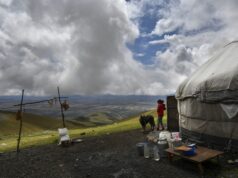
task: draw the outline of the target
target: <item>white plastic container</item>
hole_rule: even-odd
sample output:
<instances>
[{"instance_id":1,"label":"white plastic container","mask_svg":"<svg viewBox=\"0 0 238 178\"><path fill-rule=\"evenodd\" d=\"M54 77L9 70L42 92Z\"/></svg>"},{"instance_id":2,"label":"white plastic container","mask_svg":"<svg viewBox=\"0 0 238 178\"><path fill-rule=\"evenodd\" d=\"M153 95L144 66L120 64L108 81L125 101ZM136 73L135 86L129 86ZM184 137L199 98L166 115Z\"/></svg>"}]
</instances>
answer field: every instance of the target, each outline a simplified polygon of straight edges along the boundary
<instances>
[{"instance_id":1,"label":"white plastic container","mask_svg":"<svg viewBox=\"0 0 238 178\"><path fill-rule=\"evenodd\" d=\"M150 156L150 152L149 148L148 143L145 143L144 146L144 156L145 158L149 158Z\"/></svg>"},{"instance_id":2,"label":"white plastic container","mask_svg":"<svg viewBox=\"0 0 238 178\"><path fill-rule=\"evenodd\" d=\"M171 134L173 139L177 141L181 141L180 134L179 132L172 132Z\"/></svg>"},{"instance_id":3,"label":"white plastic container","mask_svg":"<svg viewBox=\"0 0 238 178\"><path fill-rule=\"evenodd\" d=\"M171 139L171 133L168 131L161 131L159 136L159 140L165 140L170 141Z\"/></svg>"},{"instance_id":4,"label":"white plastic container","mask_svg":"<svg viewBox=\"0 0 238 178\"><path fill-rule=\"evenodd\" d=\"M157 145L154 145L153 150L154 159L155 161L159 161L160 159L159 151Z\"/></svg>"}]
</instances>

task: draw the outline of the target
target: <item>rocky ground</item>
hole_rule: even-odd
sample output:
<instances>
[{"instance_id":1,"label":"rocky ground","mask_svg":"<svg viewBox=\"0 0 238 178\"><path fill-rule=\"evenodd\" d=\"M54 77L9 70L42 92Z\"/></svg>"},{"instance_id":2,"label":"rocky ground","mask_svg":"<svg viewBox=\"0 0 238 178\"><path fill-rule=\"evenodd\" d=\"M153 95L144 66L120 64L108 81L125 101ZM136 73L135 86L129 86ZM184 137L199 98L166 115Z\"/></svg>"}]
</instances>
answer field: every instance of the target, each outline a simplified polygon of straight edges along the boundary
<instances>
[{"instance_id":1,"label":"rocky ground","mask_svg":"<svg viewBox=\"0 0 238 178\"><path fill-rule=\"evenodd\" d=\"M95 178L166 178L200 178L196 164L179 159L176 159L170 164L167 158L162 158L159 162L139 156L136 147L136 143L143 141L145 141L145 135L139 130L126 132L91 138L85 138L83 142L75 144L69 147L60 147L55 144L21 150L20 154L17 156L15 152L0 154L0 177L13 178L19 177L24 178L30 177L41 178L53 177L58 178L90 177ZM210 161L204 164L205 170L205 177L210 178L222 177L233 178L237 178L236 173L231 173L228 175L224 175L223 170L225 166L220 167L215 161ZM228 169L233 169L233 167L228 167ZM227 170L227 165L225 167Z\"/></svg>"}]
</instances>

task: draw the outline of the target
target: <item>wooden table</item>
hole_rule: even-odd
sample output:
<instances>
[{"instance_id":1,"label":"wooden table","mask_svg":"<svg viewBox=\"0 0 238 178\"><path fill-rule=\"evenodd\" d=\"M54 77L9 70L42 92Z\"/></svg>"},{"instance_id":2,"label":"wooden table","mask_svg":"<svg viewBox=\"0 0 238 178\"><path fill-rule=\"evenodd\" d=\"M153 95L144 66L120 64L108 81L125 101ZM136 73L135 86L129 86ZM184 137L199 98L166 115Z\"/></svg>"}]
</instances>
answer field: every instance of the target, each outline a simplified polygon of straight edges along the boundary
<instances>
[{"instance_id":1,"label":"wooden table","mask_svg":"<svg viewBox=\"0 0 238 178\"><path fill-rule=\"evenodd\" d=\"M218 163L219 161L219 156L225 153L217 150L210 149L205 147L197 146L196 153L196 155L192 156L184 156L182 152L177 151L171 148L166 149L165 151L168 153L168 157L170 161L172 161L172 157L175 156L181 157L182 158L193 162L197 164L198 166L199 172L200 170L201 175L204 175L204 170L202 164L202 162L209 160L213 158L217 157Z\"/></svg>"}]
</instances>

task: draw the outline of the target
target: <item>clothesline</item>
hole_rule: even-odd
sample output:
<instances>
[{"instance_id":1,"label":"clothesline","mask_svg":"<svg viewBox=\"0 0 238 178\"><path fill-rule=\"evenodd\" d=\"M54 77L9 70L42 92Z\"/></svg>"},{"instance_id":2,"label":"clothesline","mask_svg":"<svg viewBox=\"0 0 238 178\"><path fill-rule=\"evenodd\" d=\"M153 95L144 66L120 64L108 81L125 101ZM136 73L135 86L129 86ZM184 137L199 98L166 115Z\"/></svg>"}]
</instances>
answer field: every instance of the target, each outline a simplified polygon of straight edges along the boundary
<instances>
[{"instance_id":1,"label":"clothesline","mask_svg":"<svg viewBox=\"0 0 238 178\"><path fill-rule=\"evenodd\" d=\"M58 99L58 97L55 97L47 100L43 100L34 102L30 102L24 103L22 105L27 105L36 104L44 102L48 102L53 100ZM69 98L67 97L60 97L60 98L65 99ZM18 105L12 105L15 106L20 106L21 104L16 104Z\"/></svg>"},{"instance_id":2,"label":"clothesline","mask_svg":"<svg viewBox=\"0 0 238 178\"><path fill-rule=\"evenodd\" d=\"M23 103L22 104L22 106L29 105L38 104L39 103L48 102L56 100L58 100L58 97L53 97L55 98L49 98L51 99L37 101L33 102L29 102ZM7 107L0 107L0 110L14 109L15 108L18 106L20 106L21 104L15 104L15 105ZM62 99L66 99L69 97L59 97Z\"/></svg>"}]
</instances>

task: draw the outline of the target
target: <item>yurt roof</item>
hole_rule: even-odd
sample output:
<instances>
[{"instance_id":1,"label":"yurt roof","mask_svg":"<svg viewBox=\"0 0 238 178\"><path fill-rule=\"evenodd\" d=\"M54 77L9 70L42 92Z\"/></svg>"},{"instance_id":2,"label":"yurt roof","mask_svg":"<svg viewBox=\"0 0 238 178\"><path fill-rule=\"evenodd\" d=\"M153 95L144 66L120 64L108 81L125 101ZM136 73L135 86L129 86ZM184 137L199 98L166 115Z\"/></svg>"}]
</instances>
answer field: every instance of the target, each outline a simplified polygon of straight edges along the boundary
<instances>
[{"instance_id":1,"label":"yurt roof","mask_svg":"<svg viewBox=\"0 0 238 178\"><path fill-rule=\"evenodd\" d=\"M238 40L230 43L225 46L215 55L204 64L201 66L188 78L178 87L176 94L176 98L182 100L188 98L195 98L204 102L225 102L238 103Z\"/></svg>"}]
</instances>

